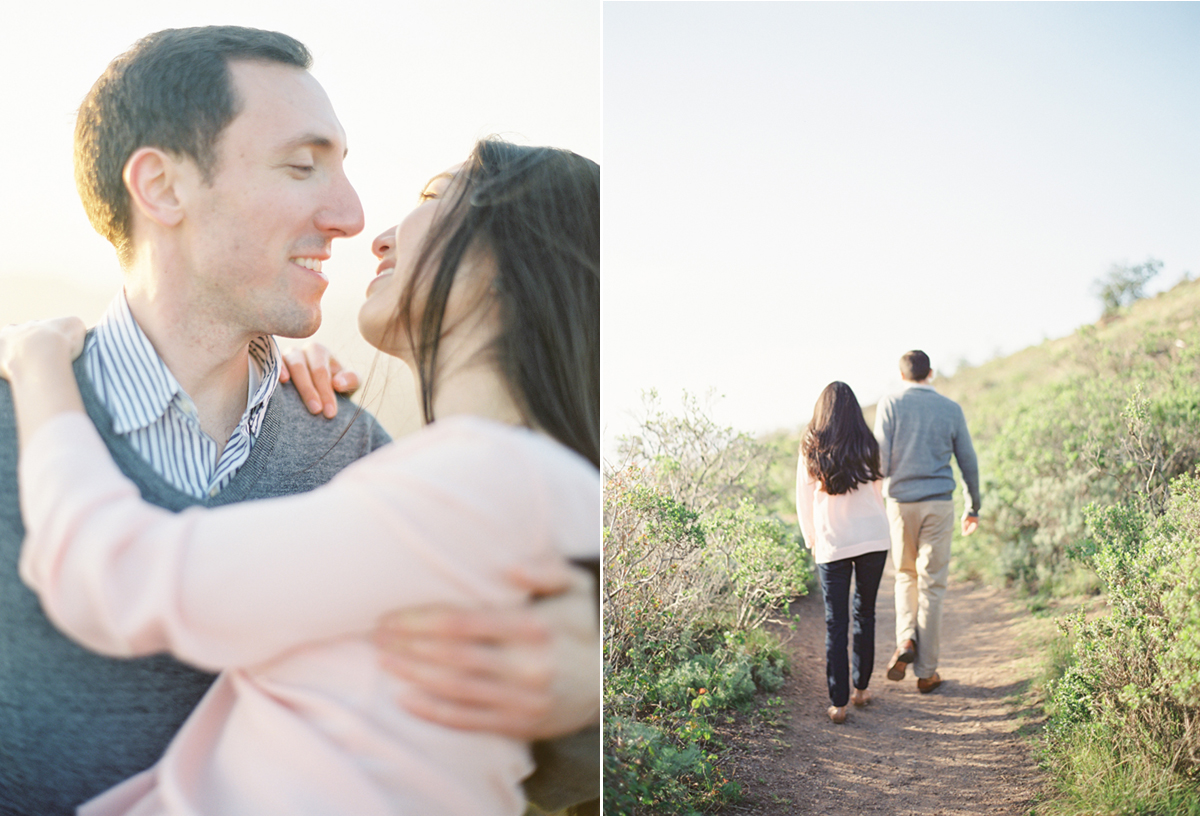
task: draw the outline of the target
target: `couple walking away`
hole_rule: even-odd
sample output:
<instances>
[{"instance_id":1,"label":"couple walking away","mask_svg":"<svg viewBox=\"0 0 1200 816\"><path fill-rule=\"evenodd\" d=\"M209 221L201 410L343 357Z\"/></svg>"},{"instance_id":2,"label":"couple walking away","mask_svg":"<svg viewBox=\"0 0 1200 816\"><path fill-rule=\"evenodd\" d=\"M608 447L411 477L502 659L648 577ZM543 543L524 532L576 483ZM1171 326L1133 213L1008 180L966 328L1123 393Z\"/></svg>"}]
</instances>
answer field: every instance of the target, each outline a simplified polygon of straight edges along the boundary
<instances>
[{"instance_id":1,"label":"couple walking away","mask_svg":"<svg viewBox=\"0 0 1200 816\"><path fill-rule=\"evenodd\" d=\"M125 274L125 289L93 332L72 317L0 330L0 572L0 814L86 814L523 814L530 799L546 810L598 805L598 621L591 572L599 557L599 166L569 151L480 140L460 164L433 177L414 211L372 245L381 262L358 317L364 339L413 370L426 427L391 444L372 418L345 402L337 420L312 416L297 387L279 385L280 354L271 335L307 336L317 329L331 241L362 231L364 212L342 169L346 137L300 43L283 34L233 26L158 31L114 61L81 105L76 134L76 176L93 225L114 243Z\"/></svg>"},{"instance_id":2,"label":"couple walking away","mask_svg":"<svg viewBox=\"0 0 1200 816\"><path fill-rule=\"evenodd\" d=\"M933 374L927 354L912 350L901 357L900 370L906 388L877 405L874 435L868 428L855 395L847 384L834 381L823 390L801 442L797 483L797 507L804 539L816 561L824 599L826 626L826 672L830 702L828 715L834 723L844 723L849 702L860 708L872 700L868 688L874 664L876 598L889 551L895 572L896 650L886 669L889 680L903 680L909 664L913 664L919 693L928 693L942 685L938 667L942 606L947 583L954 520L952 456L957 460L969 498L960 529L967 536L977 529L980 498L976 458L962 410L955 402L937 393L931 385ZM852 577L854 582L852 664L847 655Z\"/></svg>"}]
</instances>

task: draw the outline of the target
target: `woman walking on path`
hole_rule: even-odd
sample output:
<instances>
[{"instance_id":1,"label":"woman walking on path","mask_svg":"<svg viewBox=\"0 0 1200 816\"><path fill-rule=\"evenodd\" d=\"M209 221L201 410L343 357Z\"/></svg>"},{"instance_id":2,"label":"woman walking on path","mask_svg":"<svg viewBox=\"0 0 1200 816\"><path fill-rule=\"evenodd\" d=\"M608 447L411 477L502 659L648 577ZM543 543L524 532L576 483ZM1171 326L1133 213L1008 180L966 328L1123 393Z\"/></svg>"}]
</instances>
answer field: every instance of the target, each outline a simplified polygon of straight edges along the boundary
<instances>
[{"instance_id":1,"label":"woman walking on path","mask_svg":"<svg viewBox=\"0 0 1200 816\"><path fill-rule=\"evenodd\" d=\"M804 538L817 564L825 604L827 680L831 704L827 712L834 723L844 723L848 701L861 708L870 702L868 687L874 663L876 597L890 547L890 531L883 498L878 443L866 423L859 404L849 385L834 381L822 391L801 442L797 483L797 507ZM852 679L847 652L850 582L855 580ZM851 678L855 689L851 697Z\"/></svg>"}]
</instances>

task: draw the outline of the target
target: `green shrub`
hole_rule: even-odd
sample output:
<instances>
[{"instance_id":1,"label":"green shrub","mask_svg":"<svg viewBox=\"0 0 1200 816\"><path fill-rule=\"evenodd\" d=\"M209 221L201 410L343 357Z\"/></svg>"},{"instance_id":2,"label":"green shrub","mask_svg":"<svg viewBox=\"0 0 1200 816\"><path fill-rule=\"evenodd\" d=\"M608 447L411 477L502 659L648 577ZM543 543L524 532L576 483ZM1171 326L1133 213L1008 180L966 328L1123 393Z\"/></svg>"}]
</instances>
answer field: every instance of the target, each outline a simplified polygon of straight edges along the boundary
<instances>
[{"instance_id":1,"label":"green shrub","mask_svg":"<svg viewBox=\"0 0 1200 816\"><path fill-rule=\"evenodd\" d=\"M978 441L987 507L982 535L970 546L990 548L996 574L1030 592L1054 593L1063 587L1078 588L1080 563L1071 556L1090 549L1085 507L1134 506L1154 517L1161 514L1168 499L1170 480L1190 471L1200 457L1200 386L1195 377L1195 354L1188 345L1171 353L1152 354L1164 341L1150 336L1140 354L1114 355L1093 341L1082 343L1072 362L1080 372L1026 391L1005 408L1005 420L995 424L995 433Z\"/></svg>"},{"instance_id":2,"label":"green shrub","mask_svg":"<svg viewBox=\"0 0 1200 816\"><path fill-rule=\"evenodd\" d=\"M659 642L653 650L645 649L605 677L605 812L637 816L661 813L694 813L738 798L739 786L729 778L721 758L724 749L714 738L713 718L730 708L747 708L756 692L777 690L782 684L787 662L777 639L760 630L746 633L699 625L688 629L675 645Z\"/></svg>"},{"instance_id":3,"label":"green shrub","mask_svg":"<svg viewBox=\"0 0 1200 816\"><path fill-rule=\"evenodd\" d=\"M1074 802L1078 809L1063 812L1091 812L1088 808L1121 813L1200 813L1200 638L1200 481L1185 475L1171 484L1171 498L1160 517L1139 506L1092 507L1087 513L1091 542L1089 558L1105 584L1109 614L1090 621L1079 615L1066 623L1074 641L1073 662L1050 687L1047 709L1051 716L1046 732L1046 758L1064 795L1061 806Z\"/></svg>"},{"instance_id":4,"label":"green shrub","mask_svg":"<svg viewBox=\"0 0 1200 816\"><path fill-rule=\"evenodd\" d=\"M605 473L604 522L605 813L632 815L697 813L736 799L740 787L723 771L722 748L714 737L713 717L729 709L746 708L756 693L780 688L787 665L777 639L758 628L769 616L806 591L811 569L795 530L774 517L764 504L779 491L759 481L771 470L773 449L712 422L693 399L686 399L684 416L670 417L652 408L638 435L622 441L624 464Z\"/></svg>"},{"instance_id":5,"label":"green shrub","mask_svg":"<svg viewBox=\"0 0 1200 816\"><path fill-rule=\"evenodd\" d=\"M1044 603L1046 597L1090 590L1103 595L1107 610L1102 616L1078 614L1062 622L1066 635L1049 651L1055 677L1047 686L1044 761L1057 794L1038 804L1038 814L1200 814L1200 489L1195 480L1200 444L1200 284L1185 283L1155 299L1129 305L1146 270L1117 270L1110 291L1116 311L1100 324L957 375L941 387L964 406L980 458L985 508L980 534L956 542L955 561L977 575L1006 579Z\"/></svg>"},{"instance_id":6,"label":"green shrub","mask_svg":"<svg viewBox=\"0 0 1200 816\"><path fill-rule=\"evenodd\" d=\"M716 763L716 756L708 753L695 743L680 747L671 741L663 729L618 716L605 716L604 812L616 816L635 816L639 814L678 814L692 816L716 805L737 801L740 791L738 783L728 780Z\"/></svg>"}]
</instances>

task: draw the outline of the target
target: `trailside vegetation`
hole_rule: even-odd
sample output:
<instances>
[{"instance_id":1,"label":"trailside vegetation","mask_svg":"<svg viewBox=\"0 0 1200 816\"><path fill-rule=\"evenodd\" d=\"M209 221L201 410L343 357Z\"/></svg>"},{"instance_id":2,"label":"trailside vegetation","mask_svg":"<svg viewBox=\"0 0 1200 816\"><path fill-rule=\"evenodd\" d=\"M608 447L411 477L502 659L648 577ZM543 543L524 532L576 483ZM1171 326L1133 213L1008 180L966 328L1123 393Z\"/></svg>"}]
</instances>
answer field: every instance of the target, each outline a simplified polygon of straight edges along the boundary
<instances>
[{"instance_id":1,"label":"trailside vegetation","mask_svg":"<svg viewBox=\"0 0 1200 816\"><path fill-rule=\"evenodd\" d=\"M1060 798L1046 806L1044 813L1200 814L1200 483L1192 476L1182 476L1171 483L1169 499L1161 514L1133 503L1102 508L1092 505L1085 514L1093 542L1086 556L1104 583L1109 613L1089 620L1081 614L1063 623L1071 640L1073 660L1050 685L1047 707L1050 717L1045 734L1045 759Z\"/></svg>"},{"instance_id":2,"label":"trailside vegetation","mask_svg":"<svg viewBox=\"0 0 1200 816\"><path fill-rule=\"evenodd\" d=\"M958 569L1017 586L1036 604L1090 595L1103 599L1100 614L1080 612L1060 621L1065 653L1047 687L1043 755L1054 793L1037 807L1037 814L1200 814L1200 483L1196 479L1200 442L1200 285L1186 280L1167 292L1129 305L1114 289L1107 318L1069 336L957 374L940 387L965 406L984 474L985 514L979 535L955 543ZM1113 277L1115 283L1144 280L1161 265L1154 262Z\"/></svg>"},{"instance_id":3,"label":"trailside vegetation","mask_svg":"<svg viewBox=\"0 0 1200 816\"><path fill-rule=\"evenodd\" d=\"M665 414L652 391L638 432L620 441L617 466L606 467L604 498L604 811L615 816L700 813L738 799L740 788L721 761L724 748L715 737L713 723L730 709L747 709L757 692L778 690L787 666L778 640L760 625L805 591L811 568L795 527L784 523L769 509L779 498L768 475L776 458L774 448L715 423L699 400L686 394L681 415Z\"/></svg>"}]
</instances>

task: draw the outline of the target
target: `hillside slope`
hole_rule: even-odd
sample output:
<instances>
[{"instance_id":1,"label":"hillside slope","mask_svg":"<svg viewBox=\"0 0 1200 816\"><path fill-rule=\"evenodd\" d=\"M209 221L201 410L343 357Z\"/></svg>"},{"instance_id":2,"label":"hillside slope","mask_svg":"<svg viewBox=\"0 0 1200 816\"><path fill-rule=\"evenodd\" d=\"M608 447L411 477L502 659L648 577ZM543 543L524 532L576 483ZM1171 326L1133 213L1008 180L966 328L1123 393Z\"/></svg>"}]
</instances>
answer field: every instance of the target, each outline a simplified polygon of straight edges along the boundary
<instances>
[{"instance_id":1,"label":"hillside slope","mask_svg":"<svg viewBox=\"0 0 1200 816\"><path fill-rule=\"evenodd\" d=\"M1182 282L1169 290L1135 303L1115 317L1080 327L1070 335L1042 343L937 380L936 389L963 405L975 437L985 441L1010 407L1016 404L1025 392L1092 370L1084 359L1097 346L1130 362L1140 355L1156 356L1176 354L1200 342L1200 280Z\"/></svg>"}]
</instances>

